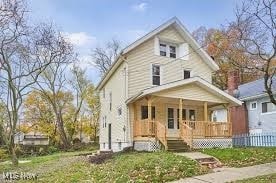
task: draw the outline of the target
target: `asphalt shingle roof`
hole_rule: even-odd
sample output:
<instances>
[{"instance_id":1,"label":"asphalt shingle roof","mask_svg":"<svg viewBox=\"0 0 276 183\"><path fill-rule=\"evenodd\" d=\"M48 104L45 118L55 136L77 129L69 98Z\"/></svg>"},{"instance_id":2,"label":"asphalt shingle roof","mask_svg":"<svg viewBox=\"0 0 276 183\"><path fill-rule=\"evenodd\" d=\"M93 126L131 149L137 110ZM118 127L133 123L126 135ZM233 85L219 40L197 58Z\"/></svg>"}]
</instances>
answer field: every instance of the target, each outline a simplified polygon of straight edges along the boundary
<instances>
[{"instance_id":1,"label":"asphalt shingle roof","mask_svg":"<svg viewBox=\"0 0 276 183\"><path fill-rule=\"evenodd\" d=\"M264 85L264 78L263 78L247 83L243 84L238 87L239 93L239 99L243 99L244 98L253 96L258 95L265 94L266 92ZM273 77L272 87L275 92L276 90L276 77Z\"/></svg>"}]
</instances>

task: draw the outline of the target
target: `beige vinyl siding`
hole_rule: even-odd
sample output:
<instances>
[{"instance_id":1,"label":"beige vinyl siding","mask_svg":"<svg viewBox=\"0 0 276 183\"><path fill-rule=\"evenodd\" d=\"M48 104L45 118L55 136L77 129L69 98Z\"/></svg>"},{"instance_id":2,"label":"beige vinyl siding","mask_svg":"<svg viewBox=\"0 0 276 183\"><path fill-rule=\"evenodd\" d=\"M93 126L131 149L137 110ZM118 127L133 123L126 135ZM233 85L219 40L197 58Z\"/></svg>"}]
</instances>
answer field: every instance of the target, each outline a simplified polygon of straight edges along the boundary
<instances>
[{"instance_id":1,"label":"beige vinyl siding","mask_svg":"<svg viewBox=\"0 0 276 183\"><path fill-rule=\"evenodd\" d=\"M124 68L128 69L126 63L122 63L117 70L105 85L103 88L104 88L105 92L105 98L103 98L103 89L101 89L100 94L101 107L100 118L101 123L100 124L100 143L106 143L106 147L107 147L108 139L108 123L111 123L112 127L112 143L123 142L125 138L127 140L124 136L123 128L124 126L128 127L127 121L128 121L127 111L127 107L125 103L125 101L127 98L127 80L127 76L124 72ZM102 121L104 116L107 116L107 124L106 128L103 128L103 121ZM110 100L110 91L112 94L112 109L111 112L109 106ZM122 111L122 115L120 117L118 114L118 108L121 107Z\"/></svg>"},{"instance_id":2,"label":"beige vinyl siding","mask_svg":"<svg viewBox=\"0 0 276 183\"><path fill-rule=\"evenodd\" d=\"M194 84L189 84L189 85L178 87L164 91L159 92L152 95L154 95L164 97L180 98L184 99L200 101L204 101L216 103L226 103L228 102L224 100L215 95L208 91Z\"/></svg>"},{"instance_id":3,"label":"beige vinyl siding","mask_svg":"<svg viewBox=\"0 0 276 183\"><path fill-rule=\"evenodd\" d=\"M161 32L159 33L158 37L162 38L160 39L170 40L174 40L176 42L183 42L185 41L181 35L176 31L174 27L171 26Z\"/></svg>"},{"instance_id":4,"label":"beige vinyl siding","mask_svg":"<svg viewBox=\"0 0 276 183\"><path fill-rule=\"evenodd\" d=\"M183 79L183 69L192 69L192 76L199 76L211 83L211 78L212 72L211 68L202 60L194 50L190 46L189 49L190 54L189 56L189 60L185 60L177 59L155 55L154 54L154 38L153 38L145 42L129 53L127 55L127 60L129 71L128 70L129 83L129 87L128 92L130 97L136 94L140 91L146 88L152 87L151 68L152 64L161 64L161 84L169 83L170 82ZM174 28L170 27L160 33L158 36L163 37L169 38L172 40L178 39L179 42L185 41Z\"/></svg>"}]
</instances>

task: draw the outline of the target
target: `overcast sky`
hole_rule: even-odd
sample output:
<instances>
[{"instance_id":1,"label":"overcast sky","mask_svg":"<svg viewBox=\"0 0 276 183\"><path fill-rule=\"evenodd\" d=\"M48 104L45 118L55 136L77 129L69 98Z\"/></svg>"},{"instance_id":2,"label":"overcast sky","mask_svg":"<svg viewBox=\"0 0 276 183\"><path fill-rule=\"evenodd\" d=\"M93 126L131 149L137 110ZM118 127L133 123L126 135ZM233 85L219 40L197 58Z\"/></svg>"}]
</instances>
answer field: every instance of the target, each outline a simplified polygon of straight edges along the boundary
<instances>
[{"instance_id":1,"label":"overcast sky","mask_svg":"<svg viewBox=\"0 0 276 183\"><path fill-rule=\"evenodd\" d=\"M125 45L129 44L174 16L178 17L190 32L201 26L209 27L218 27L223 24L234 19L234 10L239 0L169 0L165 1L161 0L147 0L143 1L137 0L97 0L99 1L91 0L30 0L31 15L32 21L52 21L69 37L71 41L77 48L83 61L82 66L88 68L88 78L96 84L99 80L99 73L92 66L85 64L89 59L89 54L95 46L102 45L107 41L113 38L120 40Z\"/></svg>"}]
</instances>

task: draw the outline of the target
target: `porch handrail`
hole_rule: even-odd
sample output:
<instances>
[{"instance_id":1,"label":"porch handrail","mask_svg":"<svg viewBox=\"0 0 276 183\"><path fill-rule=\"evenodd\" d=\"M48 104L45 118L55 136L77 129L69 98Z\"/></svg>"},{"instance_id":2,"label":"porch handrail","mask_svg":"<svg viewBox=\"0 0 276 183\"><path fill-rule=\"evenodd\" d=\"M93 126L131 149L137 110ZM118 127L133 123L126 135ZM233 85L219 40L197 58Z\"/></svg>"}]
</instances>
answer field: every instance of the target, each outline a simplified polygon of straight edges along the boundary
<instances>
[{"instance_id":1,"label":"porch handrail","mask_svg":"<svg viewBox=\"0 0 276 183\"><path fill-rule=\"evenodd\" d=\"M166 138L167 134L167 131L166 126L158 121L156 121L156 137L164 146L166 151L167 149L167 136Z\"/></svg>"},{"instance_id":2,"label":"porch handrail","mask_svg":"<svg viewBox=\"0 0 276 183\"><path fill-rule=\"evenodd\" d=\"M193 146L193 128L192 128L188 125L184 122L186 121L182 121L180 124L180 137L191 149Z\"/></svg>"},{"instance_id":3,"label":"porch handrail","mask_svg":"<svg viewBox=\"0 0 276 183\"><path fill-rule=\"evenodd\" d=\"M134 129L133 134L134 132L134 137L143 136L155 136L155 121L153 120L143 119L145 120L140 120L134 121Z\"/></svg>"},{"instance_id":4,"label":"porch handrail","mask_svg":"<svg viewBox=\"0 0 276 183\"><path fill-rule=\"evenodd\" d=\"M193 129L193 136L196 137L231 137L232 135L232 124L228 122L220 122L202 121L192 121L184 120L184 123Z\"/></svg>"}]
</instances>

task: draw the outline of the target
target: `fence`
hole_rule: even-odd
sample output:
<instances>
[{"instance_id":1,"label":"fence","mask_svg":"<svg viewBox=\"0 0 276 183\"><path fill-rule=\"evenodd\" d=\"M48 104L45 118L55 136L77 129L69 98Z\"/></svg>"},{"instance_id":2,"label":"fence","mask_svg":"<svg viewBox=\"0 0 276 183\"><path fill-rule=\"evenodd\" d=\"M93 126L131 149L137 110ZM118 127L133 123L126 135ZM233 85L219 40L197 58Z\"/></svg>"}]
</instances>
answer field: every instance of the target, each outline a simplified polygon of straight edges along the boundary
<instances>
[{"instance_id":1,"label":"fence","mask_svg":"<svg viewBox=\"0 0 276 183\"><path fill-rule=\"evenodd\" d=\"M233 138L233 146L244 147L253 147L257 146L262 147L271 147L275 146L276 148L276 132L273 132L269 133L264 133L248 134L234 135Z\"/></svg>"}]
</instances>

